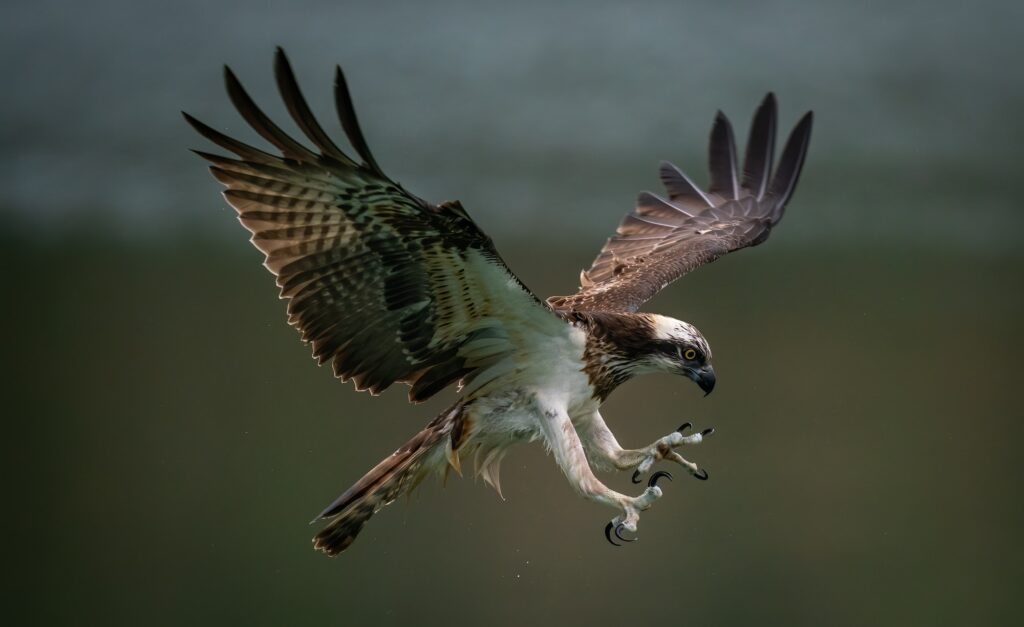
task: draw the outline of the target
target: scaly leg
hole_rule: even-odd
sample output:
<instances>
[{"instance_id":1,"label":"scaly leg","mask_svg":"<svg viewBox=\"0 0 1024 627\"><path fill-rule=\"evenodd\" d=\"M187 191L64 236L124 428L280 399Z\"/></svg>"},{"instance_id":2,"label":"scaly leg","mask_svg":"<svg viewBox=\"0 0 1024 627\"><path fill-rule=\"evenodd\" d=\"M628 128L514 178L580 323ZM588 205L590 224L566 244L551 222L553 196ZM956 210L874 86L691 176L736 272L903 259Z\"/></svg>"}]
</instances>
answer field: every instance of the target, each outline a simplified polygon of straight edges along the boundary
<instances>
[{"instance_id":1,"label":"scaly leg","mask_svg":"<svg viewBox=\"0 0 1024 627\"><path fill-rule=\"evenodd\" d=\"M680 446L700 444L704 438L714 433L713 427L700 432L684 435L685 431L692 426L689 422L683 424L675 431L640 449L625 449L621 447L597 411L589 419L580 425L580 433L589 458L594 465L602 469L635 470L632 479L633 483L640 483L639 476L647 473L656 461L665 459L683 465L696 479L704 480L708 479L708 472L683 457L673 449Z\"/></svg>"},{"instance_id":2,"label":"scaly leg","mask_svg":"<svg viewBox=\"0 0 1024 627\"><path fill-rule=\"evenodd\" d=\"M662 494L662 490L656 484L659 475L652 476L648 486L640 496L632 497L613 491L598 480L590 466L580 438L567 413L555 403L542 403L539 409L541 430L549 449L576 491L586 498L615 508L622 512L606 526L606 537L614 544L610 535L612 531L621 539L627 540L620 535L623 529L632 533L636 532L640 512L649 508Z\"/></svg>"}]
</instances>

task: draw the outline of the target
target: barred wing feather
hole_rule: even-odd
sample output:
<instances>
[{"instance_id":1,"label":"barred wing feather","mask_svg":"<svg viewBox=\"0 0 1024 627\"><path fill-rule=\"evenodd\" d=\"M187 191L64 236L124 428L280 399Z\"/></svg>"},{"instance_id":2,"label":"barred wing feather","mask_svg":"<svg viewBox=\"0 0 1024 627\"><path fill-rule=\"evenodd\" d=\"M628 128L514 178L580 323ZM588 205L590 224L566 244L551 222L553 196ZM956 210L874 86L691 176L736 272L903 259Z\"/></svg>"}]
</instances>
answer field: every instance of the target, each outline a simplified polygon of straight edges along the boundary
<instances>
[{"instance_id":1,"label":"barred wing feather","mask_svg":"<svg viewBox=\"0 0 1024 627\"><path fill-rule=\"evenodd\" d=\"M732 251L759 244L767 238L771 229L781 218L799 177L807 150L813 118L810 112L803 116L790 135L777 168L772 173L776 120L776 103L773 94L768 94L754 116L742 170L738 166L732 128L727 118L719 111L712 129L709 153L711 181L707 191L702 190L684 173L668 162L661 163L660 177L668 193L668 199L646 192L639 194L635 209L623 219L614 236L610 237L589 269L581 273L579 291L574 295L549 297L548 304L560 311L634 311L671 282L702 265Z\"/></svg>"},{"instance_id":2,"label":"barred wing feather","mask_svg":"<svg viewBox=\"0 0 1024 627\"><path fill-rule=\"evenodd\" d=\"M341 69L336 74L335 99L342 126L360 161L355 160L336 146L314 118L302 95L283 51L277 50L274 73L285 104L300 130L317 147L315 152L287 135L257 107L230 70L225 69L226 88L235 107L255 130L281 152L280 157L239 142L185 114L187 121L208 140L235 154L232 158L196 151L211 163L211 173L227 188L224 194L252 235L252 243L266 255L265 265L276 277L283 298L288 300L289 323L296 326L320 363L331 362L336 377L354 381L356 388L377 394L395 382L409 383L411 401L422 401L456 381L467 382L512 354L523 332L552 332L563 324L507 269L491 242L456 201L434 205L412 195L382 172L362 136Z\"/></svg>"}]
</instances>

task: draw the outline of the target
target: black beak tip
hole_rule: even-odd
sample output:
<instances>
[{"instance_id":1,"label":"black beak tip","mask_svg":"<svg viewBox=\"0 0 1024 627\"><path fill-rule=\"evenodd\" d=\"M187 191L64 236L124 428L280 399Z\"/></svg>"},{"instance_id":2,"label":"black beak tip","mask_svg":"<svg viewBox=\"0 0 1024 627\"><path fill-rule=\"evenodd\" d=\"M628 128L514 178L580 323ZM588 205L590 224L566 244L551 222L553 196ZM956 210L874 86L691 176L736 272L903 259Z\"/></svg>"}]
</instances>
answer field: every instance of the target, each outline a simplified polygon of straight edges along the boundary
<instances>
[{"instance_id":1,"label":"black beak tip","mask_svg":"<svg viewBox=\"0 0 1024 627\"><path fill-rule=\"evenodd\" d=\"M705 397L713 391L716 383L716 377L714 371L709 366L699 371L696 381L698 385L705 393Z\"/></svg>"}]
</instances>

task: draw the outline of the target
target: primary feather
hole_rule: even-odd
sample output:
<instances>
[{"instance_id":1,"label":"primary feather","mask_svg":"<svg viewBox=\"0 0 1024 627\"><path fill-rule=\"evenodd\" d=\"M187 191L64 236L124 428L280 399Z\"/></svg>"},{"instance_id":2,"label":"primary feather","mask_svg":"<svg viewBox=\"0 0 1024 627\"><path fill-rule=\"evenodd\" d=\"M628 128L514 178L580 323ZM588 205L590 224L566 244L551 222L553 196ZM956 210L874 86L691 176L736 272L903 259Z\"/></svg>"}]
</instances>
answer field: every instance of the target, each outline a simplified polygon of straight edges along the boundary
<instances>
[{"instance_id":1,"label":"primary feather","mask_svg":"<svg viewBox=\"0 0 1024 627\"><path fill-rule=\"evenodd\" d=\"M768 94L754 116L741 175L738 169L732 126L720 111L712 128L709 152L710 185L706 193L679 169L667 162L661 164L660 175L668 193L668 200L645 191L639 195L634 210L625 217L589 268L582 273L580 290L574 295L550 297L547 302L554 308L564 311L616 311L633 312L671 282L696 268L729 252L762 243L780 219L797 183L806 154L813 119L811 113L805 114L791 133L778 166L772 176L777 104L773 95Z\"/></svg>"},{"instance_id":2,"label":"primary feather","mask_svg":"<svg viewBox=\"0 0 1024 627\"><path fill-rule=\"evenodd\" d=\"M320 363L331 362L336 376L376 395L396 381L410 384L410 400L423 401L447 386L478 373L514 350L514 333L533 319L556 319L505 266L491 242L456 201L434 205L414 196L383 174L362 136L343 74L338 69L334 95L341 123L360 161L353 160L330 139L311 113L284 52L277 50L274 73L286 107L300 129L319 150L314 152L285 133L261 111L228 68L224 78L232 102L253 129L283 153L277 157L233 139L186 115L186 120L202 135L239 157L235 159L198 152L212 163L211 172L227 188L224 194L252 235L252 243L266 255L265 265L275 276L288 305L289 322L296 326Z\"/></svg>"}]
</instances>

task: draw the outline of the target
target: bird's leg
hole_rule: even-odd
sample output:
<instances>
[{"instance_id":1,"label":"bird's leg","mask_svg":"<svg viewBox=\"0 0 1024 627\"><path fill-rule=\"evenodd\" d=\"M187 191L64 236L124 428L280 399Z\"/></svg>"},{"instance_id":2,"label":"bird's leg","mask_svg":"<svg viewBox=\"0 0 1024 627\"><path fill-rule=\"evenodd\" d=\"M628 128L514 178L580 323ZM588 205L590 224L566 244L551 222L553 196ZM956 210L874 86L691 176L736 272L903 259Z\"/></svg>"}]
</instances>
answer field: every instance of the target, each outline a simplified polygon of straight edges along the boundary
<instances>
[{"instance_id":1,"label":"bird's leg","mask_svg":"<svg viewBox=\"0 0 1024 627\"><path fill-rule=\"evenodd\" d=\"M579 435L566 412L554 404L542 404L539 412L542 432L548 447L575 490L587 499L616 508L622 512L612 520L606 530L606 536L613 530L620 539L624 539L620 534L624 529L632 534L636 531L640 512L649 508L662 494L661 488L656 485L657 477L653 477L645 491L638 496L632 497L613 491L598 480L591 469Z\"/></svg>"},{"instance_id":2,"label":"bird's leg","mask_svg":"<svg viewBox=\"0 0 1024 627\"><path fill-rule=\"evenodd\" d=\"M680 455L674 449L681 446L700 444L705 438L713 433L714 429L708 429L686 435L686 431L692 426L689 422L683 424L675 431L640 449L625 449L621 447L599 413L595 412L589 419L580 425L580 434L592 463L599 468L623 470L634 470L632 479L633 483L640 483L639 477L648 472L656 461L663 460L673 461L683 466L697 479L707 480L708 473Z\"/></svg>"}]
</instances>

